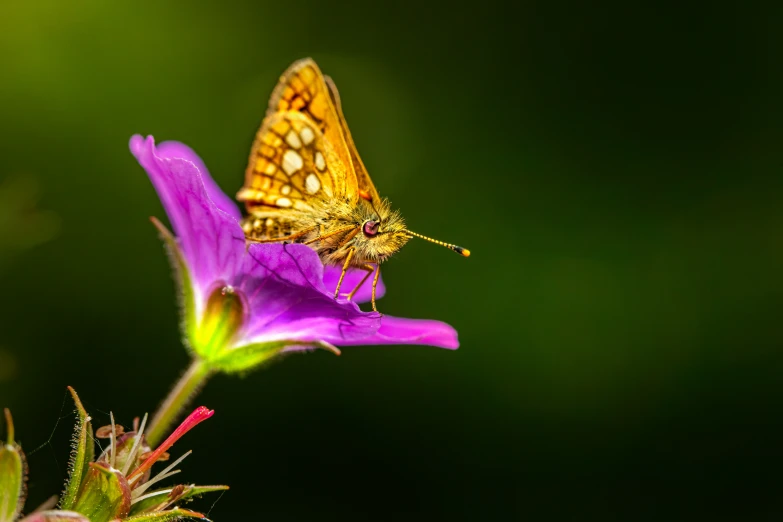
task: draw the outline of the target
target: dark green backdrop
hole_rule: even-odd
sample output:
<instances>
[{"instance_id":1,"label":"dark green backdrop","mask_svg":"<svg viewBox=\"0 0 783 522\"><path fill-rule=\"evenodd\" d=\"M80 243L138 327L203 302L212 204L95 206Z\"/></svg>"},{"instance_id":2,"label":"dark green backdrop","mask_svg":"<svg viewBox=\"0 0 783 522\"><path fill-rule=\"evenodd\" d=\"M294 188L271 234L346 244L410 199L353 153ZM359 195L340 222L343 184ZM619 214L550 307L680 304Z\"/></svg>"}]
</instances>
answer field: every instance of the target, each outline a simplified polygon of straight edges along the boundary
<instances>
[{"instance_id":1,"label":"dark green backdrop","mask_svg":"<svg viewBox=\"0 0 783 522\"><path fill-rule=\"evenodd\" d=\"M337 358L323 352L290 358L243 378L217 377L197 400L218 412L177 447L196 451L184 464L184 480L232 485L209 515L216 520L291 520L773 520L782 516L783 276L781 9L768 10L535 2L514 3L330 2L121 2L48 0L37 2L3 2L0 35L0 404L12 407L31 468L30 507L61 489L73 416L64 386L75 385L100 426L111 408L123 423L154 408L188 361L179 341L173 284L161 244L147 217L164 215L151 185L126 146L133 132L184 141L201 154L217 181L231 194L241 183L249 146L278 75L296 58L312 55L339 86L354 137L380 191L401 208L412 229L471 248L470 260L415 240L383 268L389 294L378 304L388 314L444 319L459 329L462 346L456 353L423 347L356 347Z\"/></svg>"}]
</instances>

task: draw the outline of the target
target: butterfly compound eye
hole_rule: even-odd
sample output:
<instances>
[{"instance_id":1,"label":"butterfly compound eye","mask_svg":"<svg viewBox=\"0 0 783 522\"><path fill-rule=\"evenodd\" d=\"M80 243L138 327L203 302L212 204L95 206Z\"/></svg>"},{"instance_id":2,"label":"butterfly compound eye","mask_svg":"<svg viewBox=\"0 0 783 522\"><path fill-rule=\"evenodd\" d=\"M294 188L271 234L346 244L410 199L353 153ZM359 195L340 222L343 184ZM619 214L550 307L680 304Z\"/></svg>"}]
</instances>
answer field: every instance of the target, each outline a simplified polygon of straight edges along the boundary
<instances>
[{"instance_id":1,"label":"butterfly compound eye","mask_svg":"<svg viewBox=\"0 0 783 522\"><path fill-rule=\"evenodd\" d=\"M379 226L379 222L375 221L366 221L363 226L363 232L365 236L370 237L375 236L378 232Z\"/></svg>"}]
</instances>

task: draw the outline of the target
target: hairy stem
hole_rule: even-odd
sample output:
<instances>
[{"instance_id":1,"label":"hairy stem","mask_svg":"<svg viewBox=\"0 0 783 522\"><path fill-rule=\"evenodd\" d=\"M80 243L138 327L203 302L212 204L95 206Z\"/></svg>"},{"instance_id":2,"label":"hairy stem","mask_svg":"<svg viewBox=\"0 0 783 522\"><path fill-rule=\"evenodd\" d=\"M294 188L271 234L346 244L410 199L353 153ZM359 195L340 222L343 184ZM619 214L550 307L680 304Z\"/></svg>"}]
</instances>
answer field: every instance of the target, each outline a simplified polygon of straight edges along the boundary
<instances>
[{"instance_id":1,"label":"hairy stem","mask_svg":"<svg viewBox=\"0 0 783 522\"><path fill-rule=\"evenodd\" d=\"M174 386L156 412L151 421L147 433L147 440L150 446L154 448L162 441L171 425L181 416L183 410L206 382L212 372L208 364L195 358L191 365Z\"/></svg>"}]
</instances>

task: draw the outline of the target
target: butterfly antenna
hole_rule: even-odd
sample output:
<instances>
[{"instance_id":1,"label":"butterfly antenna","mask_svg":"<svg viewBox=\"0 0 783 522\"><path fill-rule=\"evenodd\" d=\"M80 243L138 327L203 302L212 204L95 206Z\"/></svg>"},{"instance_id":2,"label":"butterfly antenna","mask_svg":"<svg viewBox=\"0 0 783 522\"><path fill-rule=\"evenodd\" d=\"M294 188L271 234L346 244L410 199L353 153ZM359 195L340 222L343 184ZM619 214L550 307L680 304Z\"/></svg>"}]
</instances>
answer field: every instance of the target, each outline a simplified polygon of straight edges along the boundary
<instances>
[{"instance_id":1,"label":"butterfly antenna","mask_svg":"<svg viewBox=\"0 0 783 522\"><path fill-rule=\"evenodd\" d=\"M381 214L375 205L375 201L371 199L370 202L371 206L376 214L380 219L381 215Z\"/></svg>"},{"instance_id":2,"label":"butterfly antenna","mask_svg":"<svg viewBox=\"0 0 783 522\"><path fill-rule=\"evenodd\" d=\"M434 243L447 248L465 257L470 257L470 251L462 247L456 245L450 244L416 233L409 230L405 230L405 234L406 233L412 236L420 238L429 242Z\"/></svg>"},{"instance_id":3,"label":"butterfly antenna","mask_svg":"<svg viewBox=\"0 0 783 522\"><path fill-rule=\"evenodd\" d=\"M376 214L379 218L382 216L375 205L374 199L370 193L364 190L359 190L359 196L363 199L369 202L371 207Z\"/></svg>"}]
</instances>

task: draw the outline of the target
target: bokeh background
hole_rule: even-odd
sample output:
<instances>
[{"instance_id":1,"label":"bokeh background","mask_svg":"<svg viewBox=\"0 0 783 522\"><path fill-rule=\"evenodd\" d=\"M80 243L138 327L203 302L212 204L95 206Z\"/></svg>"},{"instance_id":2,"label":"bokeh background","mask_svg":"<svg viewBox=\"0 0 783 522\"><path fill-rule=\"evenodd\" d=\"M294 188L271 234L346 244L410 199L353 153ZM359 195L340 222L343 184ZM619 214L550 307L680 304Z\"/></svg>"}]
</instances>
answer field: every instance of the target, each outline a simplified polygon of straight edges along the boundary
<instances>
[{"instance_id":1,"label":"bokeh background","mask_svg":"<svg viewBox=\"0 0 783 522\"><path fill-rule=\"evenodd\" d=\"M134 132L183 141L200 153L216 179L231 194L240 186L250 145L277 77L293 60L310 55L337 81L352 132L381 193L393 199L413 229L472 249L470 260L414 240L382 271L390 290L379 306L389 314L442 319L457 327L462 345L456 353L427 347L356 347L336 358L325 352L292 357L242 378L215 377L197 400L218 412L177 447L196 450L184 465L187 481L231 484L231 492L195 504L220 520L777 520L783 513L783 352L783 155L782 9L561 2L231 2L124 2L43 0L36 2L3 2L0 41L0 405L12 408L31 469L29 509L60 489L66 470L73 413L64 386L75 385L100 426L111 408L122 423L153 409L188 362L179 340L174 288L162 246L147 217L163 215L161 204L126 144Z\"/></svg>"}]
</instances>

